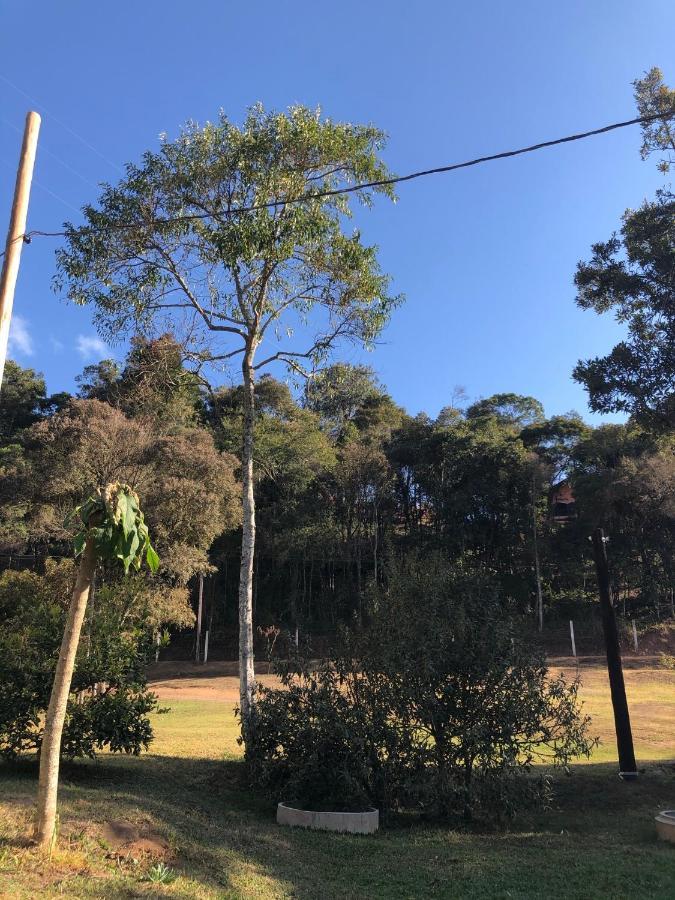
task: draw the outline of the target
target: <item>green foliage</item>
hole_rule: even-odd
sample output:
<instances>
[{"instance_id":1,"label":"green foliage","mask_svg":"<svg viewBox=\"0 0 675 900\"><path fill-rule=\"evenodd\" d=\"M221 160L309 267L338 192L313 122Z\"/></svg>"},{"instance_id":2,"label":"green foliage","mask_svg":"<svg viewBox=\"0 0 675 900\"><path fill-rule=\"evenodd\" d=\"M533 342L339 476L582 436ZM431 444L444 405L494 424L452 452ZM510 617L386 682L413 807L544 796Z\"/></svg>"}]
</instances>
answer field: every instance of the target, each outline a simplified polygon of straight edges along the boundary
<instances>
[{"instance_id":1,"label":"green foliage","mask_svg":"<svg viewBox=\"0 0 675 900\"><path fill-rule=\"evenodd\" d=\"M153 865L149 870L145 880L153 884L172 884L176 879L176 874L172 869L161 862L160 862Z\"/></svg>"},{"instance_id":2,"label":"green foliage","mask_svg":"<svg viewBox=\"0 0 675 900\"><path fill-rule=\"evenodd\" d=\"M147 691L144 667L151 650L150 629L140 608L140 616L130 616L128 597L120 584L113 581L100 590L89 609L75 667L62 743L65 756L92 756L100 749L136 754L148 746L152 738L152 731L147 715L156 705L155 696ZM5 571L0 577L0 754L10 756L39 747L42 739L43 717L48 705L68 606L75 578L75 567L72 561L49 562L44 575L28 572Z\"/></svg>"},{"instance_id":3,"label":"green foliage","mask_svg":"<svg viewBox=\"0 0 675 900\"><path fill-rule=\"evenodd\" d=\"M161 421L166 432L174 432L178 429L196 425L202 413L202 406L198 378L184 368L182 348L168 333L157 338L147 339L139 335L133 337L124 369L113 360L107 359L86 367L77 379L81 398L100 400L120 409L128 416Z\"/></svg>"},{"instance_id":4,"label":"green foliage","mask_svg":"<svg viewBox=\"0 0 675 900\"><path fill-rule=\"evenodd\" d=\"M591 261L579 263L575 279L578 306L601 313L613 311L618 321L627 324L628 335L606 356L578 362L573 377L587 388L591 409L600 412L628 412L652 427L661 430L672 428L675 417L674 395L675 373L675 275L675 197L670 190L661 190L653 202L645 202L637 211L629 210L624 215L620 236L614 235L606 242L593 244Z\"/></svg>"},{"instance_id":5,"label":"green foliage","mask_svg":"<svg viewBox=\"0 0 675 900\"><path fill-rule=\"evenodd\" d=\"M655 202L645 201L639 209L625 211L619 237L615 234L607 241L593 244L591 261L579 263L575 278L578 306L601 313L613 311L617 320L627 325L628 335L605 356L578 362L572 377L587 388L591 409L598 412L627 412L654 431L669 431L675 423L675 202L671 188L657 191ZM672 116L675 109L675 92L664 84L661 71L655 67L634 82L636 103L641 116L665 115L642 125L643 139L641 153L643 160L653 153L663 153L658 166L665 175L675 160L675 129Z\"/></svg>"},{"instance_id":6,"label":"green foliage","mask_svg":"<svg viewBox=\"0 0 675 900\"><path fill-rule=\"evenodd\" d=\"M545 418L542 404L534 398L510 393L500 393L473 403L466 409L466 416L469 420L484 417L495 417L500 423L520 428L543 423Z\"/></svg>"},{"instance_id":7,"label":"green foliage","mask_svg":"<svg viewBox=\"0 0 675 900\"><path fill-rule=\"evenodd\" d=\"M117 483L90 498L74 510L84 525L75 538L76 556L81 553L88 537L92 537L95 543L98 559L121 564L126 575L132 566L137 572L144 561L152 573L158 572L159 558L150 542L149 531L145 521L138 496L128 485Z\"/></svg>"},{"instance_id":8,"label":"green foliage","mask_svg":"<svg viewBox=\"0 0 675 900\"><path fill-rule=\"evenodd\" d=\"M44 377L31 369L24 369L11 360L7 360L3 379L2 392L3 399L0 415L0 436L3 442L11 440L17 431L27 427L39 418L42 407L46 400L46 391Z\"/></svg>"},{"instance_id":9,"label":"green foliage","mask_svg":"<svg viewBox=\"0 0 675 900\"><path fill-rule=\"evenodd\" d=\"M44 376L29 367L25 369L11 360L7 360L5 365L2 388L2 404L0 408L0 446L15 442L19 439L22 431L41 418L54 412L63 407L69 398L69 394L61 393L47 397Z\"/></svg>"},{"instance_id":10,"label":"green foliage","mask_svg":"<svg viewBox=\"0 0 675 900\"><path fill-rule=\"evenodd\" d=\"M78 396L84 399L94 399L115 405L119 395L119 384L121 373L118 363L112 359L103 359L97 363L86 366L80 375L76 376L75 380L78 385Z\"/></svg>"},{"instance_id":11,"label":"green foliage","mask_svg":"<svg viewBox=\"0 0 675 900\"><path fill-rule=\"evenodd\" d=\"M657 168L666 175L675 160L675 129L672 115L675 108L675 90L669 89L663 80L663 75L659 67L652 67L643 77L634 82L636 104L640 115L645 117L659 115L663 113L663 117L642 125L643 141L640 154L644 160L655 152L664 154L659 161Z\"/></svg>"},{"instance_id":12,"label":"green foliage","mask_svg":"<svg viewBox=\"0 0 675 900\"><path fill-rule=\"evenodd\" d=\"M356 811L368 808L379 794L373 763L374 730L370 710L357 704L341 682L342 674L326 661L316 673L302 667L299 674L291 671L282 675L284 691L258 686L255 720L245 749L251 782L261 787L276 801L282 800L306 809Z\"/></svg>"},{"instance_id":13,"label":"green foliage","mask_svg":"<svg viewBox=\"0 0 675 900\"><path fill-rule=\"evenodd\" d=\"M535 762L564 766L575 756L589 754L594 744L587 736L589 720L582 715L577 700L578 683L549 676L543 658L520 640L515 625L494 595L494 587L429 558L390 569L387 590L375 590L369 625L363 634L347 633L340 649L315 671L300 660L282 668L284 690L260 688L255 719L246 750L252 780L276 798L310 807L355 808L371 803L386 808L416 809L435 816L514 813L522 804L547 801L547 784L531 774Z\"/></svg>"},{"instance_id":14,"label":"green foliage","mask_svg":"<svg viewBox=\"0 0 675 900\"><path fill-rule=\"evenodd\" d=\"M318 417L312 412L298 407L292 396L288 386L266 374L256 383L255 390L254 459L259 481L267 483L263 490L274 484L277 494L301 493L319 472L330 470L335 465L335 457L327 437L319 427ZM243 391L241 387L219 390L212 400L212 415L216 431L223 448L233 454L239 452L242 443L243 421Z\"/></svg>"},{"instance_id":15,"label":"green foliage","mask_svg":"<svg viewBox=\"0 0 675 900\"><path fill-rule=\"evenodd\" d=\"M631 613L660 617L659 604L668 605L673 578L675 553L675 505L675 461L672 436L662 436L657 440L634 426L606 425L596 429L577 445L572 456L572 481L579 508L579 517L575 531L583 537L602 524L611 536L608 554L617 591L623 590Z\"/></svg>"},{"instance_id":16,"label":"green foliage","mask_svg":"<svg viewBox=\"0 0 675 900\"><path fill-rule=\"evenodd\" d=\"M65 756L72 758L94 755L96 751L107 749L112 752L138 755L142 749L148 749L153 737L153 731L147 716L156 708L156 696L146 691L139 691L137 687L117 687L113 692L107 683L103 694L86 699L80 704L73 705L68 714L68 722L62 740L62 751Z\"/></svg>"}]
</instances>

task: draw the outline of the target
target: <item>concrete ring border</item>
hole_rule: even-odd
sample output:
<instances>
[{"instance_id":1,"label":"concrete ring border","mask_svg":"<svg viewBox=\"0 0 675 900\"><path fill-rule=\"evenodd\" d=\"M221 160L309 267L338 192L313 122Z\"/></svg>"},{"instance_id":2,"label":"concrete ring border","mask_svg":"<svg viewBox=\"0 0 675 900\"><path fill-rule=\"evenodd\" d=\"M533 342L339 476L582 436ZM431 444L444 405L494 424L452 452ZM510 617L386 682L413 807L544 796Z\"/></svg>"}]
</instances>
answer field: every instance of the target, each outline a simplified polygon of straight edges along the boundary
<instances>
[{"instance_id":1,"label":"concrete ring border","mask_svg":"<svg viewBox=\"0 0 675 900\"><path fill-rule=\"evenodd\" d=\"M675 844L675 810L664 810L655 818L657 834L660 839L668 841Z\"/></svg>"},{"instance_id":2,"label":"concrete ring border","mask_svg":"<svg viewBox=\"0 0 675 900\"><path fill-rule=\"evenodd\" d=\"M284 825L330 831L360 834L370 834L376 832L379 827L379 810L372 808L359 812L326 812L298 809L281 802L277 806L277 824Z\"/></svg>"}]
</instances>

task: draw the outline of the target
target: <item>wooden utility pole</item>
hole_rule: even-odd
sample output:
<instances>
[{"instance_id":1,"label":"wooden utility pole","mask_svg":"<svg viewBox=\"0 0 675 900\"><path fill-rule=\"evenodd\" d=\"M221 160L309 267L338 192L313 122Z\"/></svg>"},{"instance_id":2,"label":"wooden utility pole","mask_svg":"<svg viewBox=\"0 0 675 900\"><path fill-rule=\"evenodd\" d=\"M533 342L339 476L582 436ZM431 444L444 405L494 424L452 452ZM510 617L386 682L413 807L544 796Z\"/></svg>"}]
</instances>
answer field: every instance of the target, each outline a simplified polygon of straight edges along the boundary
<instances>
[{"instance_id":1,"label":"wooden utility pole","mask_svg":"<svg viewBox=\"0 0 675 900\"><path fill-rule=\"evenodd\" d=\"M37 113L32 111L27 114L8 232L0 279L0 389L3 380L14 296L26 226L31 184L36 154L38 137L41 119Z\"/></svg>"},{"instance_id":2,"label":"wooden utility pole","mask_svg":"<svg viewBox=\"0 0 675 900\"><path fill-rule=\"evenodd\" d=\"M614 717L619 761L620 774L629 778L638 777L624 680L616 619L611 597L610 582L606 548L606 538L602 529L598 528L593 532L592 539L598 581L603 629L606 651L607 663Z\"/></svg>"}]
</instances>

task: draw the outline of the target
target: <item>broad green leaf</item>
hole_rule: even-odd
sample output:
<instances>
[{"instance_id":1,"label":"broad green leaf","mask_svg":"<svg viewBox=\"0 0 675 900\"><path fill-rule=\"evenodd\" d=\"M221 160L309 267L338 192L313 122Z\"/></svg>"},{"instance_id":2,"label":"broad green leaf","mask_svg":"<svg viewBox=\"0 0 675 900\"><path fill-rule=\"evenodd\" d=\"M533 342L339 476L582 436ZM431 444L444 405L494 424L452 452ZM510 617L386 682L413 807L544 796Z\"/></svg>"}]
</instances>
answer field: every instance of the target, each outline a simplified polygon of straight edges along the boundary
<instances>
[{"instance_id":1,"label":"broad green leaf","mask_svg":"<svg viewBox=\"0 0 675 900\"><path fill-rule=\"evenodd\" d=\"M153 574L157 572L159 567L160 560L158 555L150 543L148 542L146 546L146 561L149 568Z\"/></svg>"},{"instance_id":2,"label":"broad green leaf","mask_svg":"<svg viewBox=\"0 0 675 900\"><path fill-rule=\"evenodd\" d=\"M104 513L105 518L102 524L87 531L95 541L97 551L101 558L122 564L125 574L129 572L130 567L139 570L144 559L153 572L157 570L159 560L156 553L150 546L149 532L135 494L128 485L116 485L110 495L111 499L104 503L100 496L90 498L78 508L82 519L87 524L91 513L98 510ZM87 532L84 528L75 540L76 553L81 553L85 543Z\"/></svg>"}]
</instances>

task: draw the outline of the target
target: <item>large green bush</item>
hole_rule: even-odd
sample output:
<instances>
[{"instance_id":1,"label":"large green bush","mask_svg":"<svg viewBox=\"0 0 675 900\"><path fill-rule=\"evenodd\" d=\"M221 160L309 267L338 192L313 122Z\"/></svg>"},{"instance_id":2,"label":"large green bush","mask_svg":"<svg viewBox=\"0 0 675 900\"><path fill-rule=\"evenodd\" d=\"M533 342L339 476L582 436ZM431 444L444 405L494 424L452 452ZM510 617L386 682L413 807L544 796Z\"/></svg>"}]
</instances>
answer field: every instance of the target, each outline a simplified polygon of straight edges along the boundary
<instances>
[{"instance_id":1,"label":"large green bush","mask_svg":"<svg viewBox=\"0 0 675 900\"><path fill-rule=\"evenodd\" d=\"M144 668L151 646L151 631L138 618L129 601L131 593L129 585L114 581L99 588L90 607L78 654L62 743L63 754L70 757L92 755L101 749L137 754L151 742L153 736L148 714L156 705L155 696L147 690ZM9 756L39 748L42 740L43 717L48 704L75 573L72 561L64 560L58 563L48 561L45 573L6 571L0 576L0 753ZM141 582L135 584L137 597L142 597Z\"/></svg>"},{"instance_id":2,"label":"large green bush","mask_svg":"<svg viewBox=\"0 0 675 900\"><path fill-rule=\"evenodd\" d=\"M251 777L274 798L309 807L407 809L443 817L480 811L509 815L526 803L547 801L549 780L533 773L534 764L566 765L575 756L589 753L594 743L587 736L589 720L580 713L576 683L549 674L542 656L519 640L517 625L489 585L429 559L396 566L389 573L387 588L373 593L370 622L362 633L346 633L333 656L314 670L306 663L291 663L282 671L283 689L259 688L253 737L246 746Z\"/></svg>"}]
</instances>

